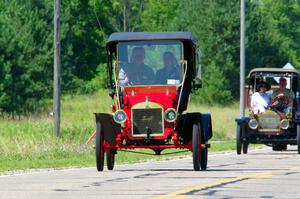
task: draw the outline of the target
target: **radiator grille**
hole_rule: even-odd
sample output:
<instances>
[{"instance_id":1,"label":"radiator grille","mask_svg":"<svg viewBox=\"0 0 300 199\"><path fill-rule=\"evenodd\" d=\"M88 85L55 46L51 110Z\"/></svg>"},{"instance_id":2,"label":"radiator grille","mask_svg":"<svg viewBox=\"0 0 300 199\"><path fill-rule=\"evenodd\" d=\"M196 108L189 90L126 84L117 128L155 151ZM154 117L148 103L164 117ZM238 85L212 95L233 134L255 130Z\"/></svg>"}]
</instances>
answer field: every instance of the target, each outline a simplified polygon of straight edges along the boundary
<instances>
[{"instance_id":1,"label":"radiator grille","mask_svg":"<svg viewBox=\"0 0 300 199\"><path fill-rule=\"evenodd\" d=\"M162 108L152 108L150 109L132 109L132 127L133 135L136 136L143 135L147 134L147 129L150 129L151 133L149 134L162 134L163 132L163 127Z\"/></svg>"},{"instance_id":2,"label":"radiator grille","mask_svg":"<svg viewBox=\"0 0 300 199\"><path fill-rule=\"evenodd\" d=\"M276 114L277 115L261 115L259 118L259 126L264 129L275 129L279 128L280 117Z\"/></svg>"}]
</instances>

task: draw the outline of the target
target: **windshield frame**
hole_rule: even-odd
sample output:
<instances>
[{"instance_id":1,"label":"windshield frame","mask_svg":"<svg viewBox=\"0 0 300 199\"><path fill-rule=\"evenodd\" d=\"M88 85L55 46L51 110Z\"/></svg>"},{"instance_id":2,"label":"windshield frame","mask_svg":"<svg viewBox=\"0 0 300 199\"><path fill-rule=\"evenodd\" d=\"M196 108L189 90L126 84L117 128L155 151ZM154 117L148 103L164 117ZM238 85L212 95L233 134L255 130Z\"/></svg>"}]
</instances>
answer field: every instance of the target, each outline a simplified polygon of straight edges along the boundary
<instances>
[{"instance_id":1,"label":"windshield frame","mask_svg":"<svg viewBox=\"0 0 300 199\"><path fill-rule=\"evenodd\" d=\"M185 73L187 69L185 66L184 51L184 45L182 41L178 40L142 40L138 41L130 41L118 42L116 46L116 55L114 65L114 70L113 68L115 78L114 78L116 85L120 86L121 87L137 87L156 86L176 86L177 88L183 84L185 76ZM127 43L130 44L130 43L143 46L144 45L142 44L147 45L147 43L152 43L150 44L158 46L162 46L165 44L171 44L173 43L177 45L179 44L180 46L180 51L181 51L180 55L181 60L178 61L181 69L180 73L181 77L180 82L179 84L148 84L128 85L122 85L119 83L118 76L119 71L121 67L119 65L119 49L120 45L125 44Z\"/></svg>"}]
</instances>

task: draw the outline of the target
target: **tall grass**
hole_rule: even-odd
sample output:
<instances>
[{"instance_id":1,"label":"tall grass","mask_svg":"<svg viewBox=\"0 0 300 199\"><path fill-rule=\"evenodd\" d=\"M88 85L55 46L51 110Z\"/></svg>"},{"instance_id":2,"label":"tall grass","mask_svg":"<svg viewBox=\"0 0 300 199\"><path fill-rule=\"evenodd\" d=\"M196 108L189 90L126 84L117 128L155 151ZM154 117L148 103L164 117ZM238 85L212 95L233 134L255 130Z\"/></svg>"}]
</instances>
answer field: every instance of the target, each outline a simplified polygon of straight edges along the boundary
<instances>
[{"instance_id":1,"label":"tall grass","mask_svg":"<svg viewBox=\"0 0 300 199\"><path fill-rule=\"evenodd\" d=\"M92 145L86 145L85 143L95 129L95 121L93 113L98 112L110 112L112 101L105 90L101 90L98 92L90 95L70 96L64 96L62 100L61 129L61 138L56 138L53 134L53 118L48 114L33 115L25 119L18 120L0 119L0 172L10 170L28 168L72 166L90 166L95 164L94 151ZM229 140L234 137L235 126L234 119L238 114L238 109L237 105L233 105L226 107L197 105L192 103L188 111L211 112L213 119L214 140ZM146 158L142 156L120 152L117 158L117 162L130 162ZM231 140L225 148L232 148L234 146Z\"/></svg>"},{"instance_id":2,"label":"tall grass","mask_svg":"<svg viewBox=\"0 0 300 199\"><path fill-rule=\"evenodd\" d=\"M226 140L235 138L235 134L236 124L234 121L239 115L239 107L237 103L226 106L216 105L213 106L209 105L203 105L195 103L193 103L189 105L188 111L192 112L211 113L212 118L213 134L213 140Z\"/></svg>"}]
</instances>

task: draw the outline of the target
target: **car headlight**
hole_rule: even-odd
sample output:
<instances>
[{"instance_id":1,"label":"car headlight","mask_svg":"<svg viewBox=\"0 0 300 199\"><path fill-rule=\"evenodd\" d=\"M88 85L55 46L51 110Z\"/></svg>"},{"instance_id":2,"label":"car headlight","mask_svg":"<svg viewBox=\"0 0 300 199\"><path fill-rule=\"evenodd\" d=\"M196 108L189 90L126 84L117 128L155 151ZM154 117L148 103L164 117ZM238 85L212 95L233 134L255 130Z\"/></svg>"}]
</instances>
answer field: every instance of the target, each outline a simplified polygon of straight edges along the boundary
<instances>
[{"instance_id":1,"label":"car headlight","mask_svg":"<svg viewBox=\"0 0 300 199\"><path fill-rule=\"evenodd\" d=\"M124 123L127 118L127 113L126 115L125 111L121 110L118 110L114 113L113 118L115 122L120 124Z\"/></svg>"},{"instance_id":2,"label":"car headlight","mask_svg":"<svg viewBox=\"0 0 300 199\"><path fill-rule=\"evenodd\" d=\"M174 122L175 121L177 117L177 113L175 109L171 108L169 110L168 108L165 112L165 120L169 122Z\"/></svg>"},{"instance_id":3,"label":"car headlight","mask_svg":"<svg viewBox=\"0 0 300 199\"><path fill-rule=\"evenodd\" d=\"M280 121L280 128L285 130L289 128L289 121L286 119L284 119Z\"/></svg>"},{"instance_id":4,"label":"car headlight","mask_svg":"<svg viewBox=\"0 0 300 199\"><path fill-rule=\"evenodd\" d=\"M256 130L258 127L258 123L256 119L250 119L250 121L248 123L249 128L253 130Z\"/></svg>"}]
</instances>

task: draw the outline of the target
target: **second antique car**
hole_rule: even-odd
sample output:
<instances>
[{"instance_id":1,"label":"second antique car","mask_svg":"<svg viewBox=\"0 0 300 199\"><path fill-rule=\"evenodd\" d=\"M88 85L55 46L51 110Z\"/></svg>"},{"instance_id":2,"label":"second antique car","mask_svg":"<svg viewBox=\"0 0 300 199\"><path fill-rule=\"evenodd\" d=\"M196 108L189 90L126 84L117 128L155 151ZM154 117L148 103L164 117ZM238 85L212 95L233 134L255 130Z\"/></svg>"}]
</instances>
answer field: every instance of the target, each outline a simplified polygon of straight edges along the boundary
<instances>
[{"instance_id":1,"label":"second antique car","mask_svg":"<svg viewBox=\"0 0 300 199\"><path fill-rule=\"evenodd\" d=\"M261 112L258 110L254 110L253 104L249 104L249 116L236 119L237 126L236 133L236 146L237 154L241 154L241 151L246 154L247 153L249 144L263 144L273 147L271 148L275 151L287 150L287 145L297 145L298 152L300 155L300 112L299 89L299 72L294 69L268 68L255 68L249 72L248 76L249 80L248 89L247 89L249 98L253 97L255 92L259 93L261 88L262 87L266 87L266 95L270 96L270 104L264 106L265 111ZM282 87L281 89L285 92L280 92L280 86ZM283 85L279 85L282 79ZM250 102L252 100L246 100ZM291 96L286 96L288 94Z\"/></svg>"},{"instance_id":2,"label":"second antique car","mask_svg":"<svg viewBox=\"0 0 300 199\"><path fill-rule=\"evenodd\" d=\"M196 46L196 40L192 33L188 32L126 32L111 34L107 42L107 57L108 62L107 67L109 94L113 100L112 113L95 113L96 119L96 163L98 171L102 171L104 166L104 158L106 153L107 168L111 170L114 168L115 156L118 150L132 150L141 148L148 149L152 149L156 155L160 155L163 150L172 148L192 150L193 156L193 166L194 170L206 170L207 166L207 159L209 146L208 141L212 136L211 116L207 113L193 112L194 113L187 112L187 109L191 92L201 87L201 62L200 57L201 53Z\"/></svg>"}]
</instances>

